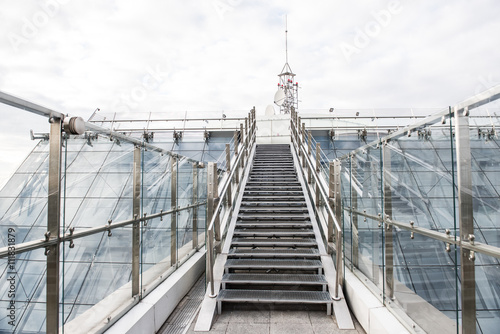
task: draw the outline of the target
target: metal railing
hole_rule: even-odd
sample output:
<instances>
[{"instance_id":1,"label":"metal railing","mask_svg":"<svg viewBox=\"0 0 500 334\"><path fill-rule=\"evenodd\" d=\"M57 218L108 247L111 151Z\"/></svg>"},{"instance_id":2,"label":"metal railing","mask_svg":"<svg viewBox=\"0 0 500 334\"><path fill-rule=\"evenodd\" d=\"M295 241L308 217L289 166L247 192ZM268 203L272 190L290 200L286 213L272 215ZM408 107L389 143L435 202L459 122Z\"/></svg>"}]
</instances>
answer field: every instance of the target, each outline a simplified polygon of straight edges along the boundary
<instances>
[{"instance_id":1,"label":"metal railing","mask_svg":"<svg viewBox=\"0 0 500 334\"><path fill-rule=\"evenodd\" d=\"M480 285L476 278L476 270L481 274L483 266L499 264L500 247L491 240L488 245L476 229L481 228L482 221L475 222L474 211L479 206L491 214L493 221L498 209L492 206L490 196L485 201L481 197L481 184L473 184L479 179L473 178L472 153L483 146L497 157L498 147L489 145L488 140L497 141L498 116L484 115L478 108L500 98L500 85L426 118L415 122L354 150L347 155L330 163L334 172L319 174L319 166L324 163L320 145L316 142L316 153L313 148L314 139L297 113L292 113L291 125L293 142L302 160L310 185L316 184L316 199L330 200L332 196L326 198L323 184L334 185L334 204L328 215L337 217L336 228L342 220L342 242L344 246L343 262L371 288L387 307L399 318L405 312L412 323L405 324L410 331L475 333L482 324L477 315L489 309L478 309L476 298L487 295L493 287L485 290L484 276ZM402 275L401 271L410 270L412 265L407 263L396 241L407 235L410 240L428 240L431 248L437 242L442 244L443 257L451 261L450 269L456 278L450 283L457 296L452 312L440 313L419 295L420 291L407 287L396 279ZM417 179L408 163L420 170L420 183L425 175L433 175L434 188L442 185L436 183L446 180L446 205L451 213L449 220L442 220L436 229L418 225L422 218L417 216L405 222L397 219L409 211L421 201L428 207L442 198L425 198L426 191L420 189L417 181L405 181L405 174ZM418 147L422 150L441 149L448 160L439 162L445 165L444 170L436 166L436 160L426 161L427 155L419 156L400 149L406 143L414 143L409 148ZM433 265L427 269L423 265L420 270L429 270L429 277L438 267ZM436 316L444 321L439 327L434 321L426 321ZM422 306L406 309L409 300ZM489 164L493 166L500 163L497 158L489 158ZM395 200L408 201L408 206L399 207ZM488 275L489 284L498 285L498 281ZM471 148L471 137L477 133L478 138ZM482 265L478 267L475 262L479 255ZM446 255L453 251L459 256L453 260L452 254ZM476 174L482 165L476 161ZM496 329L500 324L500 318L496 316ZM422 284L433 285L434 281L428 280ZM451 326L444 318L452 317ZM411 200L411 196L417 197L417 203ZM500 198L493 198L497 204ZM490 327L493 320L488 320ZM361 253L362 246L366 252Z\"/></svg>"},{"instance_id":2,"label":"metal railing","mask_svg":"<svg viewBox=\"0 0 500 334\"><path fill-rule=\"evenodd\" d=\"M256 142L256 125L255 108L253 108L245 122L245 128L241 124L240 131L240 145L236 145L236 140L235 142L233 159L230 155L229 145L226 145L226 166L227 176L222 180L223 184L221 191L217 191L218 187L218 180L214 171L217 170L217 164L213 163L209 163L208 170L208 209L207 219L208 225L207 229L206 254L206 268L207 280L210 287L209 297L213 298L217 296L215 292L214 272L215 258L214 254L220 253L228 226L228 222L232 214L232 210L222 217L223 222L221 224L221 211L224 205L232 208L234 201L241 190L243 179L246 171L250 168L252 161L252 152ZM233 192L232 190L233 184L238 188Z\"/></svg>"},{"instance_id":3,"label":"metal railing","mask_svg":"<svg viewBox=\"0 0 500 334\"><path fill-rule=\"evenodd\" d=\"M50 122L50 135L48 139L48 173L49 177L47 219L47 232L38 239L16 244L14 254L10 245L0 249L0 258L15 262L15 257L21 254L42 249L46 257L46 292L43 303L46 311L46 333L56 333L67 328L82 330L93 321L99 330L110 326L148 294L204 245L200 238L207 230L198 230L198 210L210 203L213 210L214 196L207 198L203 195L207 169L204 163L163 149L155 145L91 123L75 120L84 125L85 139L82 132L70 134L67 126L68 120L74 125L75 119L58 112L7 94L0 91L0 102L49 118ZM125 184L132 180L131 198L125 195L122 200L131 201L126 207L127 213L119 216L131 214L132 218L117 221L109 220L100 226L92 227L66 226L64 222L67 170L64 161L68 147L77 142L92 152L92 144L100 143L99 139L108 146L118 145L120 156L128 158L124 166L119 169L120 175L130 175L130 179L121 178L120 188L126 189ZM105 295L95 296L100 304L106 299L108 314L98 314L104 318L82 319L78 317L60 325L61 313L61 299L64 306L64 286L65 244L71 249L78 245L77 240L93 240L93 236L107 234L109 239L116 230L118 234L131 236L130 282L111 294L126 292L126 298L119 297L114 301ZM161 230L165 243L158 255L167 257L146 261L143 257L146 253L144 235L153 235L148 232L151 228ZM233 166L243 165L243 159L248 147L255 139L255 110L249 117L254 122L244 128L246 132L254 133L252 139L235 132L234 153L242 152ZM164 199L156 210L147 215L143 201L152 198L146 187L155 187L159 182ZM232 178L238 179L238 168L233 168L223 188L224 192L230 193ZM179 224L184 224L183 241L179 236ZM160 180L150 180L149 174L160 175ZM167 216L171 224L161 223ZM98 170L87 172L94 177ZM161 165L161 172L153 170ZM213 179L217 181L217 168ZM226 155L230 148L226 145ZM145 184L147 177L151 183ZM163 204L166 209L160 210ZM228 159L227 167L231 166ZM240 140L240 146L235 145Z\"/></svg>"},{"instance_id":4,"label":"metal railing","mask_svg":"<svg viewBox=\"0 0 500 334\"><path fill-rule=\"evenodd\" d=\"M334 181L339 179L340 172L339 165L335 162L331 162L329 166L330 180L331 181L327 189L320 175L320 158L321 156L319 143L316 146L315 152L312 151L312 139L310 130L306 140L305 127L301 127L298 118L298 113L292 110L291 117L291 123L292 143L298 157L302 159L301 165L302 169L307 176L307 182L314 190L308 189L314 194L313 199L317 208L320 206L320 202L329 203L325 207L328 222L322 232L325 237L325 246L329 252L334 241L336 272L334 297L335 301L340 299L339 290L342 285L342 230L339 221L341 220L339 207L340 195L339 183Z\"/></svg>"}]
</instances>

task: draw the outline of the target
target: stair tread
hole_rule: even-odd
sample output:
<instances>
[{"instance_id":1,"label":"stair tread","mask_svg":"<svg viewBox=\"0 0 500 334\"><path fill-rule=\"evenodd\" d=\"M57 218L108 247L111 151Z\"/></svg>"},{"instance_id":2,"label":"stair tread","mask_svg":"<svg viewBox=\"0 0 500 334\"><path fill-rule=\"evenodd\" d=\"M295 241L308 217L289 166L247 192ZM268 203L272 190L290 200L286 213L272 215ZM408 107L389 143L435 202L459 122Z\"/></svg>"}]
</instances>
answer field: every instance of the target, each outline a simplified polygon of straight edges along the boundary
<instances>
[{"instance_id":1,"label":"stair tread","mask_svg":"<svg viewBox=\"0 0 500 334\"><path fill-rule=\"evenodd\" d=\"M253 302L262 302L266 303L270 302L293 303L332 303L332 299L329 293L324 291L300 291L278 290L250 290L230 289L220 290L217 299L219 301L223 301L244 302L248 301Z\"/></svg>"},{"instance_id":2,"label":"stair tread","mask_svg":"<svg viewBox=\"0 0 500 334\"><path fill-rule=\"evenodd\" d=\"M249 268L249 267L257 269L260 268L290 268L297 269L301 268L308 269L313 269L322 268L322 264L320 260L308 259L227 259L225 266L227 268Z\"/></svg>"},{"instance_id":3,"label":"stair tread","mask_svg":"<svg viewBox=\"0 0 500 334\"><path fill-rule=\"evenodd\" d=\"M270 283L268 284L276 283L299 284L320 284L324 285L328 283L324 275L314 274L287 275L281 274L269 274L247 273L231 273L223 275L222 282L231 283L235 282L242 283Z\"/></svg>"}]
</instances>

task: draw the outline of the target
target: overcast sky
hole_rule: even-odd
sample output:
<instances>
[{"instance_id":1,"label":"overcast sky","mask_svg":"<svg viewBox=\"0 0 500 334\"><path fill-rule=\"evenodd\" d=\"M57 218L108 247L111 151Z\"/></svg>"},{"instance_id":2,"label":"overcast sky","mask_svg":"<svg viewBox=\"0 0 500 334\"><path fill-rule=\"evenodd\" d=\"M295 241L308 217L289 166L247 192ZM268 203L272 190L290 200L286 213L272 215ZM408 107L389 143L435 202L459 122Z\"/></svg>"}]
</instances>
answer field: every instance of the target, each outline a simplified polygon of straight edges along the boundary
<instances>
[{"instance_id":1,"label":"overcast sky","mask_svg":"<svg viewBox=\"0 0 500 334\"><path fill-rule=\"evenodd\" d=\"M92 1L62 0L16 1L0 0L0 90L63 112L88 118L97 107L106 112L188 111L188 115L200 111L246 110L255 105L260 115L272 101L278 81L277 77L285 62L285 15L288 15L288 37L289 63L301 88L299 95L301 109L408 107L447 107L500 82L500 2L493 0L463 1L339 1L182 0L158 1ZM47 133L49 124L43 118L0 105L2 147L0 183L13 172L34 145L29 138L29 129Z\"/></svg>"}]
</instances>

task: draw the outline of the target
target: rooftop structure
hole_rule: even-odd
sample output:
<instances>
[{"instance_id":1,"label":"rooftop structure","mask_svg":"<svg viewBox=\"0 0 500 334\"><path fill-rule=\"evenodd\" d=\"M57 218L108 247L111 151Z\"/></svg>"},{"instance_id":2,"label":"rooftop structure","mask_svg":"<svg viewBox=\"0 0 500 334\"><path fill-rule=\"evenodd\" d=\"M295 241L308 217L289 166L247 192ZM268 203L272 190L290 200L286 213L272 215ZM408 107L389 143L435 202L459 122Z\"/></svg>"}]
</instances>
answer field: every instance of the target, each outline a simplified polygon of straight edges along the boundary
<instances>
[{"instance_id":1,"label":"rooftop structure","mask_svg":"<svg viewBox=\"0 0 500 334\"><path fill-rule=\"evenodd\" d=\"M248 112L228 112L222 117L193 118L154 114L125 115L97 113L86 122L1 92L0 101L50 119L48 134L34 134L35 148L0 192L0 218L3 229L0 286L3 313L0 331L9 333L68 332L120 332L126 324L143 332L157 332L179 302L205 271L207 287L204 304L216 304L224 260L244 192L244 185L254 163L256 146L277 142L289 144L292 161L313 214L318 234L314 237L324 245L324 256L330 258L334 271L325 272L330 294L351 306L350 311L368 334L396 328L412 333L435 332L494 333L500 323L499 298L499 228L497 223L499 194L498 162L498 111L490 105L500 97L500 87L493 88L444 110L333 110L313 111L290 109L290 115L262 116L253 108ZM337 302L332 301L334 316L341 327L344 319ZM213 329L218 320L205 320Z\"/></svg>"}]
</instances>

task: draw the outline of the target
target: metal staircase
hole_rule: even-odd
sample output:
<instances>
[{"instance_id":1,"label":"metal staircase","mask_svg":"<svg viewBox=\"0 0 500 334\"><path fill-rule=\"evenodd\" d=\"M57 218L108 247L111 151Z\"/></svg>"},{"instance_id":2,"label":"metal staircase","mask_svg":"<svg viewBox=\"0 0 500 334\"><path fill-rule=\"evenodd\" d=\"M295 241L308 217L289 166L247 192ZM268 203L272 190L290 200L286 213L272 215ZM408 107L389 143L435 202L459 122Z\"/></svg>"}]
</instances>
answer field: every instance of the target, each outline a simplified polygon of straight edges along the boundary
<instances>
[{"instance_id":1,"label":"metal staircase","mask_svg":"<svg viewBox=\"0 0 500 334\"><path fill-rule=\"evenodd\" d=\"M284 304L323 304L327 306L327 313L330 315L333 301L327 289L328 284L323 272L323 267L301 184L298 179L289 145L257 145L255 159L244 192L222 279L222 288L217 297L218 312L221 313L223 303L261 303Z\"/></svg>"}]
</instances>

